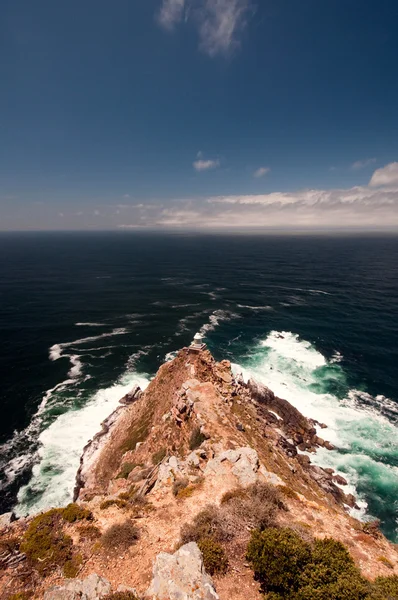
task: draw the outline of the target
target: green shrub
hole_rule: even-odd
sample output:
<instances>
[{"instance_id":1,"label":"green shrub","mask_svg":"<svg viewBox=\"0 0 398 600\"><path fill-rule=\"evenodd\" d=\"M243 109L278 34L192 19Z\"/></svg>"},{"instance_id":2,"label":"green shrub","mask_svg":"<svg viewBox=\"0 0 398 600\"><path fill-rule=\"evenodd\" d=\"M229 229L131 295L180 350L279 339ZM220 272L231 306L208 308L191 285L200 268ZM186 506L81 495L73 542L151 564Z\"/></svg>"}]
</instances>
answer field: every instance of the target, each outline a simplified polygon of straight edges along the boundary
<instances>
[{"instance_id":1,"label":"green shrub","mask_svg":"<svg viewBox=\"0 0 398 600\"><path fill-rule=\"evenodd\" d=\"M126 520L125 522L116 524L113 525L106 530L102 536L101 541L103 546L108 549L125 550L135 543L139 538L139 530L131 520Z\"/></svg>"},{"instance_id":2,"label":"green shrub","mask_svg":"<svg viewBox=\"0 0 398 600\"><path fill-rule=\"evenodd\" d=\"M157 451L152 455L152 462L154 465L158 465L166 456L167 452L166 448L163 447Z\"/></svg>"},{"instance_id":3,"label":"green shrub","mask_svg":"<svg viewBox=\"0 0 398 600\"><path fill-rule=\"evenodd\" d=\"M100 505L100 510L104 510L112 506L116 506L117 508L122 509L127 507L127 501L123 499L119 498L112 498L110 499L104 500Z\"/></svg>"},{"instance_id":4,"label":"green shrub","mask_svg":"<svg viewBox=\"0 0 398 600\"><path fill-rule=\"evenodd\" d=\"M71 538L63 533L61 525L61 515L59 509L52 509L46 513L38 515L33 519L24 535L20 548L21 552L25 553L30 563L36 568L39 573L43 574L47 571L52 571L58 566L63 567L67 561L71 560L73 555L73 543Z\"/></svg>"},{"instance_id":5,"label":"green shrub","mask_svg":"<svg viewBox=\"0 0 398 600\"><path fill-rule=\"evenodd\" d=\"M207 439L206 437L201 431L200 427L196 427L192 432L190 437L189 446L190 450L192 451L200 447L203 442Z\"/></svg>"},{"instance_id":6,"label":"green shrub","mask_svg":"<svg viewBox=\"0 0 398 600\"><path fill-rule=\"evenodd\" d=\"M83 561L82 557L79 553L79 555L75 555L69 560L65 562L63 569L63 573L66 578L75 578L77 575L80 569L81 565Z\"/></svg>"},{"instance_id":7,"label":"green shrub","mask_svg":"<svg viewBox=\"0 0 398 600\"><path fill-rule=\"evenodd\" d=\"M93 520L93 515L91 511L75 503L70 503L63 509L61 509L61 515L64 520L70 523L82 520Z\"/></svg>"},{"instance_id":8,"label":"green shrub","mask_svg":"<svg viewBox=\"0 0 398 600\"><path fill-rule=\"evenodd\" d=\"M218 573L222 574L226 572L228 568L228 559L222 546L212 538L204 538L199 540L198 546L202 553L204 566L207 572L211 575Z\"/></svg>"},{"instance_id":9,"label":"green shrub","mask_svg":"<svg viewBox=\"0 0 398 600\"><path fill-rule=\"evenodd\" d=\"M102 600L138 600L137 596L132 592L128 591L123 591L125 592L117 592L109 594L102 598Z\"/></svg>"},{"instance_id":10,"label":"green shrub","mask_svg":"<svg viewBox=\"0 0 398 600\"><path fill-rule=\"evenodd\" d=\"M33 596L33 591L23 591L15 593L8 597L8 600L30 600Z\"/></svg>"},{"instance_id":11,"label":"green shrub","mask_svg":"<svg viewBox=\"0 0 398 600\"><path fill-rule=\"evenodd\" d=\"M284 595L298 589L301 573L311 558L311 552L310 545L303 541L297 534L286 528L279 529L271 528L263 531L253 530L247 553L247 559L251 565L257 578L261 583L265 591L274 592Z\"/></svg>"},{"instance_id":12,"label":"green shrub","mask_svg":"<svg viewBox=\"0 0 398 600\"><path fill-rule=\"evenodd\" d=\"M81 539L85 539L92 540L98 539L101 535L99 528L94 525L90 524L89 524L79 528L79 534Z\"/></svg>"},{"instance_id":13,"label":"green shrub","mask_svg":"<svg viewBox=\"0 0 398 600\"><path fill-rule=\"evenodd\" d=\"M371 586L370 600L398 600L398 575L393 575L388 577L379 577L375 580Z\"/></svg>"},{"instance_id":14,"label":"green shrub","mask_svg":"<svg viewBox=\"0 0 398 600\"><path fill-rule=\"evenodd\" d=\"M116 475L116 479L122 478L127 479L129 475L137 465L134 463L126 462L122 464L121 469L117 476Z\"/></svg>"}]
</instances>

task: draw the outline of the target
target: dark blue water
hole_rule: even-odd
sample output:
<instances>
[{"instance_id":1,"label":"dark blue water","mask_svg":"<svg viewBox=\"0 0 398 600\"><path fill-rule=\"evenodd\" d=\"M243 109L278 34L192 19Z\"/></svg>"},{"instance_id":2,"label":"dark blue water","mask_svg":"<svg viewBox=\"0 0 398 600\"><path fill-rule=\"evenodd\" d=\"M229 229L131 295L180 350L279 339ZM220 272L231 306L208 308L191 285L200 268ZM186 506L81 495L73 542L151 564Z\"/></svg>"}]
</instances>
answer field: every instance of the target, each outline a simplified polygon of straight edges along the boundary
<instances>
[{"instance_id":1,"label":"dark blue water","mask_svg":"<svg viewBox=\"0 0 398 600\"><path fill-rule=\"evenodd\" d=\"M323 420L329 425L328 436L337 446L336 452L321 452L316 460L329 464L346 474L362 501L363 511L380 518L386 535L397 540L398 456L397 427L398 417L398 237L288 237L87 233L43 234L0 234L0 393L2 416L0 423L2 511L16 505L20 515L69 500L81 449L123 394L137 380L143 387L167 356L192 340L193 334L201 328L216 358L228 358L247 374L254 374L308 415Z\"/></svg>"}]
</instances>

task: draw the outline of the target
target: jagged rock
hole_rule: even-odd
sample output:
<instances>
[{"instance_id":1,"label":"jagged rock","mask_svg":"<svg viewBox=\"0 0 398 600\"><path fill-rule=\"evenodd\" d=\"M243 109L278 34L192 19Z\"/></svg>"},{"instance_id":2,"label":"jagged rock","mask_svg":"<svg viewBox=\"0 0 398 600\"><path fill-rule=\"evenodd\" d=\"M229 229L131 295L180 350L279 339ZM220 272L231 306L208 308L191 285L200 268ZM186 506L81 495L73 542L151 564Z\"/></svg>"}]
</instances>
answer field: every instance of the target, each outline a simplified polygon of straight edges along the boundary
<instances>
[{"instance_id":1,"label":"jagged rock","mask_svg":"<svg viewBox=\"0 0 398 600\"><path fill-rule=\"evenodd\" d=\"M0 529L2 529L8 527L15 519L14 513L12 512L8 512L0 515Z\"/></svg>"},{"instance_id":2,"label":"jagged rock","mask_svg":"<svg viewBox=\"0 0 398 600\"><path fill-rule=\"evenodd\" d=\"M186 461L188 465L192 465L196 467L198 467L200 463L199 458L197 452L191 452L193 453L189 454L186 460Z\"/></svg>"},{"instance_id":3,"label":"jagged rock","mask_svg":"<svg viewBox=\"0 0 398 600\"><path fill-rule=\"evenodd\" d=\"M183 546L174 554L160 553L156 558L153 570L153 578L150 586L144 596L149 600L218 600L219 596L216 592L211 578L204 570L202 555L196 543L192 542Z\"/></svg>"},{"instance_id":4,"label":"jagged rock","mask_svg":"<svg viewBox=\"0 0 398 600\"><path fill-rule=\"evenodd\" d=\"M267 406L267 408L275 411L283 421L285 427L293 436L297 434L308 437L314 436L317 432L310 422L294 407L286 400L277 397L269 388L253 379L249 379L247 386L252 396L259 404Z\"/></svg>"},{"instance_id":5,"label":"jagged rock","mask_svg":"<svg viewBox=\"0 0 398 600\"><path fill-rule=\"evenodd\" d=\"M333 481L338 484L343 486L348 485L348 483L346 479L340 475L336 475L333 477Z\"/></svg>"},{"instance_id":6,"label":"jagged rock","mask_svg":"<svg viewBox=\"0 0 398 600\"><path fill-rule=\"evenodd\" d=\"M184 475L183 469L178 460L175 456L171 456L167 461L160 464L154 489L157 489L162 486L173 482L176 478L181 477Z\"/></svg>"},{"instance_id":7,"label":"jagged rock","mask_svg":"<svg viewBox=\"0 0 398 600\"><path fill-rule=\"evenodd\" d=\"M277 445L283 449L287 456L291 457L295 457L297 454L297 450L295 446L292 442L292 440L288 440L283 437L280 437L277 443Z\"/></svg>"},{"instance_id":8,"label":"jagged rock","mask_svg":"<svg viewBox=\"0 0 398 600\"><path fill-rule=\"evenodd\" d=\"M297 454L296 459L297 457L298 462L304 467L309 466L311 463L311 461L308 455L302 454Z\"/></svg>"},{"instance_id":9,"label":"jagged rock","mask_svg":"<svg viewBox=\"0 0 398 600\"><path fill-rule=\"evenodd\" d=\"M130 404L135 401L139 399L143 393L141 389L138 385L137 385L133 387L133 389L122 398L118 401L122 404Z\"/></svg>"},{"instance_id":10,"label":"jagged rock","mask_svg":"<svg viewBox=\"0 0 398 600\"><path fill-rule=\"evenodd\" d=\"M44 594L43 600L98 600L111 592L111 585L108 580L93 573L83 580L76 579L70 580L66 580L62 585L50 587Z\"/></svg>"},{"instance_id":11,"label":"jagged rock","mask_svg":"<svg viewBox=\"0 0 398 600\"><path fill-rule=\"evenodd\" d=\"M257 481L257 474L259 467L259 460L257 452L253 449L248 447L243 447L235 450L230 450L223 452L208 462L205 471L205 475L224 476L227 470L227 466L223 463L229 462L231 466L231 471L237 478L240 485L247 486Z\"/></svg>"}]
</instances>

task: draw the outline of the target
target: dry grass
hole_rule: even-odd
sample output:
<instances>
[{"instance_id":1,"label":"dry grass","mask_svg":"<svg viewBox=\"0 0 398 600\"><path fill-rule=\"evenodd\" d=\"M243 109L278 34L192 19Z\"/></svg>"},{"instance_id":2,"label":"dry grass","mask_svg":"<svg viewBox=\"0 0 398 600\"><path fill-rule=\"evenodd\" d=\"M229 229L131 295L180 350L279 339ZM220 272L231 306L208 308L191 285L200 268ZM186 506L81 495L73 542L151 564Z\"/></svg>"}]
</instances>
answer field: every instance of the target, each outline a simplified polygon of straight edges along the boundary
<instances>
[{"instance_id":1,"label":"dry grass","mask_svg":"<svg viewBox=\"0 0 398 600\"><path fill-rule=\"evenodd\" d=\"M139 539L139 530L135 524L130 520L126 520L125 522L112 525L104 533L101 538L101 542L104 547L109 550L126 550Z\"/></svg>"}]
</instances>

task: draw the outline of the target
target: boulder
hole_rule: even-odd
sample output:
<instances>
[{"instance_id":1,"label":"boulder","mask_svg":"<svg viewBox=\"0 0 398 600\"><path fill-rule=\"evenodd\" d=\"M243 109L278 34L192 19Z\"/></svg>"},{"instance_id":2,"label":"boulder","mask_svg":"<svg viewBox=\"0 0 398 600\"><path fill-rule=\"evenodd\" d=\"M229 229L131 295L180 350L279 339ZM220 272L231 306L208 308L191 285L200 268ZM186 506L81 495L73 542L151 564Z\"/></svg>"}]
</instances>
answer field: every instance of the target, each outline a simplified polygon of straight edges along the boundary
<instances>
[{"instance_id":1,"label":"boulder","mask_svg":"<svg viewBox=\"0 0 398 600\"><path fill-rule=\"evenodd\" d=\"M134 402L140 398L143 392L142 392L141 388L137 385L135 387L122 398L118 401L122 404L130 404Z\"/></svg>"},{"instance_id":2,"label":"boulder","mask_svg":"<svg viewBox=\"0 0 398 600\"><path fill-rule=\"evenodd\" d=\"M111 585L108 580L93 573L83 580L75 579L67 580L61 585L53 586L44 593L43 600L98 600L105 596L111 592Z\"/></svg>"},{"instance_id":3,"label":"boulder","mask_svg":"<svg viewBox=\"0 0 398 600\"><path fill-rule=\"evenodd\" d=\"M3 529L9 526L15 519L14 513L12 512L8 512L0 515L0 529Z\"/></svg>"},{"instance_id":4,"label":"boulder","mask_svg":"<svg viewBox=\"0 0 398 600\"><path fill-rule=\"evenodd\" d=\"M153 578L150 586L146 592L145 597L149 600L219 600L219 597L215 590L213 582L209 575L205 571L203 563L202 555L196 543L192 542L183 546L173 554L168 554L163 552L157 555L153 569Z\"/></svg>"}]
</instances>

